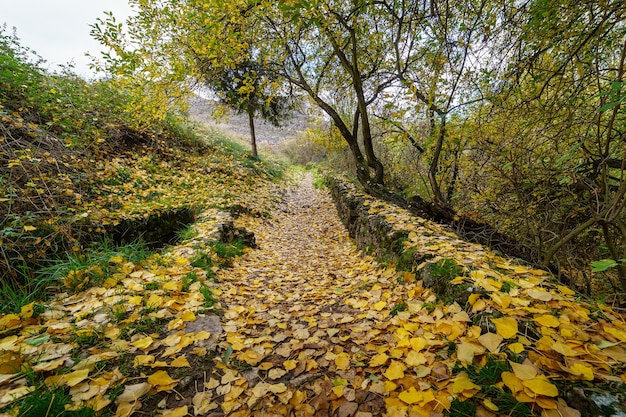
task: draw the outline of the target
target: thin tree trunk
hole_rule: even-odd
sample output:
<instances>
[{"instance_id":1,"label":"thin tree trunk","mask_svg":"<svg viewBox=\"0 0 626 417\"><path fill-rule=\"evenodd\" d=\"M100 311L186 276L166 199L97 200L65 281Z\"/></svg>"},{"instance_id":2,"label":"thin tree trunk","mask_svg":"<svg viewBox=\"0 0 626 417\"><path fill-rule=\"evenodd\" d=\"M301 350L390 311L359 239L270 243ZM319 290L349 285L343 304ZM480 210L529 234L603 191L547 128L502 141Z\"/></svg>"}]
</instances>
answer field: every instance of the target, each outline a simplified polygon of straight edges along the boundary
<instances>
[{"instance_id":1,"label":"thin tree trunk","mask_svg":"<svg viewBox=\"0 0 626 417\"><path fill-rule=\"evenodd\" d=\"M250 134L251 149L253 158L258 159L258 153L257 148L255 131L254 116L254 109L250 107L248 109L249 122Z\"/></svg>"}]
</instances>

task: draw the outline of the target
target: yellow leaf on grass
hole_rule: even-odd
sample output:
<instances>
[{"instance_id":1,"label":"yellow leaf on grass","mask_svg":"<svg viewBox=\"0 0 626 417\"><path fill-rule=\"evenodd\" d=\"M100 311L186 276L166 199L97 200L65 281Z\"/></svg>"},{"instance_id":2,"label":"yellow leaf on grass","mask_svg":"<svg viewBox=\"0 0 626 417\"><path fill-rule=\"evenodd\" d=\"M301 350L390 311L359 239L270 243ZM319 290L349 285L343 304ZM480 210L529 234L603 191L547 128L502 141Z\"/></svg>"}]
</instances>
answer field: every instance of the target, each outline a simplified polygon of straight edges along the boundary
<instances>
[{"instance_id":1,"label":"yellow leaf on grass","mask_svg":"<svg viewBox=\"0 0 626 417\"><path fill-rule=\"evenodd\" d=\"M522 382L514 373L510 372L502 372L501 377L503 382L509 389L513 394L523 390L523 386Z\"/></svg>"},{"instance_id":2,"label":"yellow leaf on grass","mask_svg":"<svg viewBox=\"0 0 626 417\"><path fill-rule=\"evenodd\" d=\"M477 391L481 390L481 387L473 383L469 378L465 372L461 372L453 381L451 391L455 394L462 394L467 397L471 397Z\"/></svg>"},{"instance_id":3,"label":"yellow leaf on grass","mask_svg":"<svg viewBox=\"0 0 626 417\"><path fill-rule=\"evenodd\" d=\"M560 324L559 319L549 314L545 314L534 318L534 321L538 323L543 326L550 327L558 327Z\"/></svg>"},{"instance_id":4,"label":"yellow leaf on grass","mask_svg":"<svg viewBox=\"0 0 626 417\"><path fill-rule=\"evenodd\" d=\"M123 392L115 400L116 404L127 403L131 403L136 401L142 396L149 392L152 387L151 383L145 382L137 384L131 385L126 385Z\"/></svg>"},{"instance_id":5,"label":"yellow leaf on grass","mask_svg":"<svg viewBox=\"0 0 626 417\"><path fill-rule=\"evenodd\" d=\"M165 283L162 286L163 289L169 291L181 291L182 287L182 283L179 281L169 281Z\"/></svg>"},{"instance_id":6,"label":"yellow leaf on grass","mask_svg":"<svg viewBox=\"0 0 626 417\"><path fill-rule=\"evenodd\" d=\"M350 357L347 353L343 352L337 355L336 354L335 360L334 360L338 370L345 370L349 369L350 365Z\"/></svg>"},{"instance_id":7,"label":"yellow leaf on grass","mask_svg":"<svg viewBox=\"0 0 626 417\"><path fill-rule=\"evenodd\" d=\"M508 347L510 351L516 354L519 354L524 351L524 345L521 343L517 342L515 343L509 344Z\"/></svg>"},{"instance_id":8,"label":"yellow leaf on grass","mask_svg":"<svg viewBox=\"0 0 626 417\"><path fill-rule=\"evenodd\" d=\"M133 364L135 367L140 366L147 366L155 362L155 356L153 355L137 355L134 359L134 364Z\"/></svg>"},{"instance_id":9,"label":"yellow leaf on grass","mask_svg":"<svg viewBox=\"0 0 626 417\"><path fill-rule=\"evenodd\" d=\"M370 368L371 367L375 367L383 365L389 360L389 356L388 355L384 353L380 353L372 357L372 358L369 363Z\"/></svg>"},{"instance_id":10,"label":"yellow leaf on grass","mask_svg":"<svg viewBox=\"0 0 626 417\"><path fill-rule=\"evenodd\" d=\"M457 358L464 363L471 364L473 361L475 353L475 349L473 345L468 343L464 342L463 343L457 344L456 348L457 352Z\"/></svg>"},{"instance_id":11,"label":"yellow leaf on grass","mask_svg":"<svg viewBox=\"0 0 626 417\"><path fill-rule=\"evenodd\" d=\"M4 393L4 394L0 399L0 406L5 406L28 394L35 391L35 387L33 386L27 387L29 386L23 386L8 391Z\"/></svg>"},{"instance_id":12,"label":"yellow leaf on grass","mask_svg":"<svg viewBox=\"0 0 626 417\"><path fill-rule=\"evenodd\" d=\"M393 360L390 365L385 372L384 375L387 379L392 380L398 379L404 377L404 371L406 367L403 363Z\"/></svg>"},{"instance_id":13,"label":"yellow leaf on grass","mask_svg":"<svg viewBox=\"0 0 626 417\"><path fill-rule=\"evenodd\" d=\"M503 340L502 336L492 333L485 333L477 339L480 344L487 348L490 352L495 353L499 352L499 347Z\"/></svg>"},{"instance_id":14,"label":"yellow leaf on grass","mask_svg":"<svg viewBox=\"0 0 626 417\"><path fill-rule=\"evenodd\" d=\"M154 341L151 336L147 336L145 337L137 340L131 343L131 345L138 348L142 350L144 350L150 347Z\"/></svg>"},{"instance_id":15,"label":"yellow leaf on grass","mask_svg":"<svg viewBox=\"0 0 626 417\"><path fill-rule=\"evenodd\" d=\"M496 327L496 333L502 337L506 339L512 338L516 336L518 332L518 324L516 319L512 317L504 317L502 318L492 318L491 320Z\"/></svg>"},{"instance_id":16,"label":"yellow leaf on grass","mask_svg":"<svg viewBox=\"0 0 626 417\"><path fill-rule=\"evenodd\" d=\"M164 302L162 297L154 293L150 295L150 296L146 302L146 307L151 308L157 308L162 306L163 302Z\"/></svg>"},{"instance_id":17,"label":"yellow leaf on grass","mask_svg":"<svg viewBox=\"0 0 626 417\"><path fill-rule=\"evenodd\" d=\"M523 364L519 364L511 361L509 361L510 366L511 365L513 372L518 379L523 380L529 380L534 378L537 376L538 372L536 368L530 365Z\"/></svg>"},{"instance_id":18,"label":"yellow leaf on grass","mask_svg":"<svg viewBox=\"0 0 626 417\"><path fill-rule=\"evenodd\" d=\"M558 391L557 387L553 384L543 375L540 375L532 379L522 381L522 384L526 387L530 389L533 393L550 397L554 397L558 396Z\"/></svg>"},{"instance_id":19,"label":"yellow leaf on grass","mask_svg":"<svg viewBox=\"0 0 626 417\"><path fill-rule=\"evenodd\" d=\"M488 409L492 411L498 411L499 409L499 407L489 399L487 397L484 401L483 399L483 405Z\"/></svg>"},{"instance_id":20,"label":"yellow leaf on grass","mask_svg":"<svg viewBox=\"0 0 626 417\"><path fill-rule=\"evenodd\" d=\"M593 369L581 363L577 363L573 365L569 368L571 374L582 376L584 380L593 381L594 377Z\"/></svg>"},{"instance_id":21,"label":"yellow leaf on grass","mask_svg":"<svg viewBox=\"0 0 626 417\"><path fill-rule=\"evenodd\" d=\"M34 302L30 303L21 307L20 316L25 319L31 318L34 312Z\"/></svg>"}]
</instances>

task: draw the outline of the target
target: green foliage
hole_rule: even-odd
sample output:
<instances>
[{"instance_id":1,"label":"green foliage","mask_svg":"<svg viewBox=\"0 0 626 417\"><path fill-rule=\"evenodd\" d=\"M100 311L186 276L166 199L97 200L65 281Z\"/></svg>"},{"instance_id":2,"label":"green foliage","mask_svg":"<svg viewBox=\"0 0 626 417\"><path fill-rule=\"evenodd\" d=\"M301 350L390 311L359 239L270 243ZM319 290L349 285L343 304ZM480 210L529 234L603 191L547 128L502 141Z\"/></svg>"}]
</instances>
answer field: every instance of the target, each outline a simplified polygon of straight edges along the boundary
<instances>
[{"instance_id":1,"label":"green foliage","mask_svg":"<svg viewBox=\"0 0 626 417\"><path fill-rule=\"evenodd\" d=\"M203 296L205 300L204 304L202 305L206 308L212 308L217 301L218 301L216 297L215 297L208 286L202 285L200 288L200 292Z\"/></svg>"},{"instance_id":2,"label":"green foliage","mask_svg":"<svg viewBox=\"0 0 626 417\"><path fill-rule=\"evenodd\" d=\"M95 411L89 408L84 408L80 410L72 411L65 410L65 406L71 404L71 397L65 388L47 388L44 384L40 384L33 393L29 394L19 401L19 417L26 417L56 416L71 417L96 417L97 415Z\"/></svg>"},{"instance_id":3,"label":"green foliage","mask_svg":"<svg viewBox=\"0 0 626 417\"><path fill-rule=\"evenodd\" d=\"M139 241L130 244L118 246L109 239L104 238L103 240L92 244L83 251L68 253L65 259L50 260L48 265L39 270L38 276L48 283L61 283L73 291L77 291L90 286L99 285L116 270L118 264L122 262L131 262L137 264L151 256L153 252L149 250L144 242Z\"/></svg>"},{"instance_id":4,"label":"green foliage","mask_svg":"<svg viewBox=\"0 0 626 417\"><path fill-rule=\"evenodd\" d=\"M592 268L592 272L602 272L618 266L618 262L612 259L604 259L599 261L595 261L591 263ZM626 263L626 259L620 259L621 264L622 263Z\"/></svg>"},{"instance_id":5,"label":"green foliage","mask_svg":"<svg viewBox=\"0 0 626 417\"><path fill-rule=\"evenodd\" d=\"M532 411L527 404L521 403L516 400L511 393L498 387L497 384L502 381L501 376L503 372L511 372L511 367L507 361L489 356L484 366L479 368L474 365L463 367L456 365L453 370L454 374L461 371L466 372L469 379L473 382L481 387L480 393L466 401L460 401L456 398L453 402L451 415L460 416L474 416L475 411L482 398L487 398L493 402L498 408L498 413L515 417L529 417L534 415Z\"/></svg>"}]
</instances>

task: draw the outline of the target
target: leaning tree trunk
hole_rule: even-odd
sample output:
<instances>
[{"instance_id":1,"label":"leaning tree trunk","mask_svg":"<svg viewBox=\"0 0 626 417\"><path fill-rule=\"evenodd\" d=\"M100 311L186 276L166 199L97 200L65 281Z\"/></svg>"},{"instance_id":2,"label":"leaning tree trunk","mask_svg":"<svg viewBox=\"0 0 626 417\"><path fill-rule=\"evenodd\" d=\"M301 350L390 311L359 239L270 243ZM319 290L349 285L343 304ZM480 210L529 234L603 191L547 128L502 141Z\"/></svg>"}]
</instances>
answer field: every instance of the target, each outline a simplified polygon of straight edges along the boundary
<instances>
[{"instance_id":1,"label":"leaning tree trunk","mask_svg":"<svg viewBox=\"0 0 626 417\"><path fill-rule=\"evenodd\" d=\"M251 149L253 158L258 159L258 153L257 148L255 131L254 116L254 109L250 106L247 111L249 120L250 135Z\"/></svg>"}]
</instances>

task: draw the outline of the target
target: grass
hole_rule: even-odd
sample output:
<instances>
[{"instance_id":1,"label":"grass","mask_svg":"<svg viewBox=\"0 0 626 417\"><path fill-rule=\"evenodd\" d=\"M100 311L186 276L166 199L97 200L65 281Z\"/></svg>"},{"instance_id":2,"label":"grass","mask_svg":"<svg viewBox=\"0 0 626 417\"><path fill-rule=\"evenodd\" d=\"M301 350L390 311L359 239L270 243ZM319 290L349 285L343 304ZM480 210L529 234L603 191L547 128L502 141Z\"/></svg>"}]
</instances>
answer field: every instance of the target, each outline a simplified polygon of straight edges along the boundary
<instances>
[{"instance_id":1,"label":"grass","mask_svg":"<svg viewBox=\"0 0 626 417\"><path fill-rule=\"evenodd\" d=\"M151 256L154 252L148 250L145 243L139 241L124 245L118 246L110 240L105 238L101 241L93 244L84 251L73 253L68 253L66 258L50 261L50 265L39 270L38 275L43 282L54 283L61 283L74 292L90 286L99 285L114 272L116 265L125 262L131 262L137 264Z\"/></svg>"},{"instance_id":2,"label":"grass","mask_svg":"<svg viewBox=\"0 0 626 417\"><path fill-rule=\"evenodd\" d=\"M463 368L458 365L453 368L453 373L462 372L466 372L470 380L481 387L480 393L473 397L465 401L454 400L451 407L450 416L460 417L465 416L474 416L478 405L482 399L489 398L498 408L498 414L514 417L529 417L534 415L532 411L527 404L518 402L511 393L498 387L498 385L502 380L501 376L503 372L511 372L511 367L507 361L490 356L484 365L480 368L474 365L469 365Z\"/></svg>"},{"instance_id":3,"label":"grass","mask_svg":"<svg viewBox=\"0 0 626 417\"><path fill-rule=\"evenodd\" d=\"M85 408L73 411L66 410L65 406L71 404L71 398L66 389L60 388L47 388L44 384L39 384L33 393L29 394L19 401L19 417L35 417L52 416L75 417L94 417L97 415L95 411L89 408ZM106 416L101 413L101 417Z\"/></svg>"}]
</instances>

